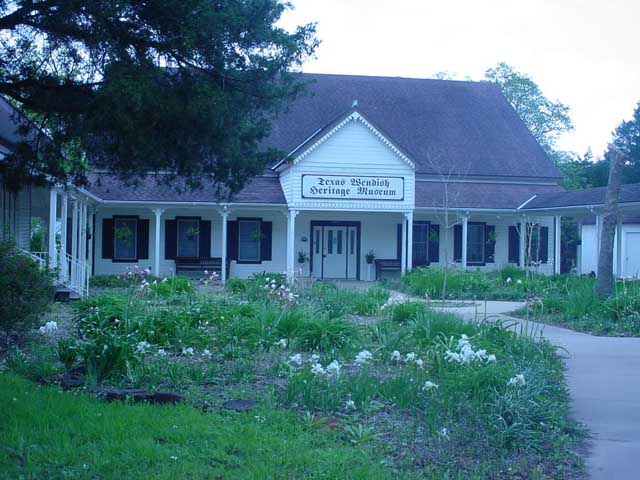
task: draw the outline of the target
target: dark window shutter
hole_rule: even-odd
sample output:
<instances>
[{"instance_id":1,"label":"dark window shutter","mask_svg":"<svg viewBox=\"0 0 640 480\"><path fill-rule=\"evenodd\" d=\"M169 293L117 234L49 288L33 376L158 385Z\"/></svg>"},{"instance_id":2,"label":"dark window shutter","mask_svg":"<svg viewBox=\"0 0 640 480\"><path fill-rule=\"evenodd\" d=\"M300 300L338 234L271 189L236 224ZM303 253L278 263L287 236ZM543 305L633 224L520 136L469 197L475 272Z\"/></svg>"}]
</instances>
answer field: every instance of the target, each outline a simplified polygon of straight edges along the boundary
<instances>
[{"instance_id":1,"label":"dark window shutter","mask_svg":"<svg viewBox=\"0 0 640 480\"><path fill-rule=\"evenodd\" d=\"M428 259L430 263L435 263L439 262L439 246L440 230L439 225L430 224L428 232Z\"/></svg>"},{"instance_id":2,"label":"dark window shutter","mask_svg":"<svg viewBox=\"0 0 640 480\"><path fill-rule=\"evenodd\" d=\"M103 219L102 230L102 259L112 259L114 251L114 223L112 217L107 219ZM68 233L67 240L67 246L71 245L72 235Z\"/></svg>"},{"instance_id":3,"label":"dark window shutter","mask_svg":"<svg viewBox=\"0 0 640 480\"><path fill-rule=\"evenodd\" d=\"M495 226L485 225L485 249L484 253L485 255L485 263L495 263L495 246L496 242L495 235Z\"/></svg>"},{"instance_id":4,"label":"dark window shutter","mask_svg":"<svg viewBox=\"0 0 640 480\"><path fill-rule=\"evenodd\" d=\"M453 232L454 230L454 262L462 262L462 225L454 225Z\"/></svg>"},{"instance_id":5,"label":"dark window shutter","mask_svg":"<svg viewBox=\"0 0 640 480\"><path fill-rule=\"evenodd\" d=\"M137 224L137 255L138 259L149 259L149 239L150 221L147 219L138 219Z\"/></svg>"},{"instance_id":6,"label":"dark window shutter","mask_svg":"<svg viewBox=\"0 0 640 480\"><path fill-rule=\"evenodd\" d=\"M539 248L539 261L543 263L548 263L548 249L549 231L548 227L540 227L539 236L540 247Z\"/></svg>"},{"instance_id":7,"label":"dark window shutter","mask_svg":"<svg viewBox=\"0 0 640 480\"><path fill-rule=\"evenodd\" d=\"M272 261L272 222L261 222L261 256L260 254L261 261Z\"/></svg>"},{"instance_id":8,"label":"dark window shutter","mask_svg":"<svg viewBox=\"0 0 640 480\"><path fill-rule=\"evenodd\" d=\"M234 260L238 260L238 221L228 221L227 226L227 255L228 261Z\"/></svg>"},{"instance_id":9,"label":"dark window shutter","mask_svg":"<svg viewBox=\"0 0 640 480\"><path fill-rule=\"evenodd\" d=\"M200 220L199 225L199 256L202 258L211 258L211 221L207 220Z\"/></svg>"},{"instance_id":10,"label":"dark window shutter","mask_svg":"<svg viewBox=\"0 0 640 480\"><path fill-rule=\"evenodd\" d=\"M397 224L397 260L401 260L402 256L402 224Z\"/></svg>"},{"instance_id":11,"label":"dark window shutter","mask_svg":"<svg viewBox=\"0 0 640 480\"><path fill-rule=\"evenodd\" d=\"M66 228L67 235L66 240L66 253L71 255L72 251L72 219L68 217ZM105 219L112 222L112 233L111 237L113 241L113 223L112 219ZM104 246L103 249L103 258L112 258L112 254L110 257L104 257ZM104 219L103 223L104 226ZM104 233L104 227L103 230Z\"/></svg>"},{"instance_id":12,"label":"dark window shutter","mask_svg":"<svg viewBox=\"0 0 640 480\"><path fill-rule=\"evenodd\" d=\"M165 220L165 259L175 259L177 254L177 224L176 220Z\"/></svg>"},{"instance_id":13,"label":"dark window shutter","mask_svg":"<svg viewBox=\"0 0 640 480\"><path fill-rule=\"evenodd\" d=\"M519 263L520 247L520 236L518 230L516 226L509 226L508 235L508 259L509 263Z\"/></svg>"}]
</instances>

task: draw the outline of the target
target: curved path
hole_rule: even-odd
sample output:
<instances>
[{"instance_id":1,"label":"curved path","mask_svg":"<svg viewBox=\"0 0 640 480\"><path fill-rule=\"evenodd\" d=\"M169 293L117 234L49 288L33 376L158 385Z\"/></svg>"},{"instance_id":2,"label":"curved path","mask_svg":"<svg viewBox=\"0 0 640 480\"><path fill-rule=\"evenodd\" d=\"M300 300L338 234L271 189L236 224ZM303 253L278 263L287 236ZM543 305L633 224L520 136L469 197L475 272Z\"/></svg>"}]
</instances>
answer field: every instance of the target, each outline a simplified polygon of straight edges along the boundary
<instances>
[{"instance_id":1,"label":"curved path","mask_svg":"<svg viewBox=\"0 0 640 480\"><path fill-rule=\"evenodd\" d=\"M527 328L539 331L554 344L565 349L563 355L567 370L566 376L575 417L589 428L592 436L589 455L586 461L590 479L623 480L640 479L640 338L600 337L572 331L567 329L514 319L505 315L523 305L515 302L487 302L486 309L487 315L499 315L504 318L510 318ZM445 309L471 319L477 315L484 316L485 303L478 306L458 306Z\"/></svg>"}]
</instances>

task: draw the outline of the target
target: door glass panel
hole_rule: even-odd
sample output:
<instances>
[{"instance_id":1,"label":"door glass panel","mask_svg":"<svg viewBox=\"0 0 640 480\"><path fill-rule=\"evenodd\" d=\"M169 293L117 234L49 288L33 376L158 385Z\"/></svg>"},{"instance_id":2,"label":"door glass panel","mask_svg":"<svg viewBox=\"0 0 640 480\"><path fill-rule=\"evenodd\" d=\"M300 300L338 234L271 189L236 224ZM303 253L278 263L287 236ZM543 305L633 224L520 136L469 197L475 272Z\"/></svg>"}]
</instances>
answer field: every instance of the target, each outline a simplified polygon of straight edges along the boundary
<instances>
[{"instance_id":1,"label":"door glass panel","mask_svg":"<svg viewBox=\"0 0 640 480\"><path fill-rule=\"evenodd\" d=\"M327 252L328 254L332 254L333 252L333 230L328 230L328 236L327 241L328 245L327 248Z\"/></svg>"},{"instance_id":2,"label":"door glass panel","mask_svg":"<svg viewBox=\"0 0 640 480\"><path fill-rule=\"evenodd\" d=\"M320 253L320 242L321 244L320 235L320 229L316 229L315 232L315 241L314 239L315 245L315 253L318 254Z\"/></svg>"},{"instance_id":3,"label":"door glass panel","mask_svg":"<svg viewBox=\"0 0 640 480\"><path fill-rule=\"evenodd\" d=\"M342 230L338 230L337 233L337 254L342 254L343 235L343 231Z\"/></svg>"},{"instance_id":4,"label":"door glass panel","mask_svg":"<svg viewBox=\"0 0 640 480\"><path fill-rule=\"evenodd\" d=\"M352 254L352 256L355 252L355 233L353 229L351 229L350 232L350 254Z\"/></svg>"}]
</instances>

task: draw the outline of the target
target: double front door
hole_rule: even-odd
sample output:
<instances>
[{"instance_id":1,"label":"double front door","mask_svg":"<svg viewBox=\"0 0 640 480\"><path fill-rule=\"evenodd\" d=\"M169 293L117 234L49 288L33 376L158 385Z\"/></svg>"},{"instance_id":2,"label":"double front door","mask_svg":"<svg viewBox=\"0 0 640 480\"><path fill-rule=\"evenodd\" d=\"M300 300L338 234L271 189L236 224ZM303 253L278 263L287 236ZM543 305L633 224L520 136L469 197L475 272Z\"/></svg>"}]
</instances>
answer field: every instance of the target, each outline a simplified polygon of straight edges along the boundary
<instances>
[{"instance_id":1,"label":"double front door","mask_svg":"<svg viewBox=\"0 0 640 480\"><path fill-rule=\"evenodd\" d=\"M312 226L312 243L311 248L313 253L312 272L313 278L342 279L358 279L358 246L359 238L357 225L339 224L330 221L325 224Z\"/></svg>"}]
</instances>

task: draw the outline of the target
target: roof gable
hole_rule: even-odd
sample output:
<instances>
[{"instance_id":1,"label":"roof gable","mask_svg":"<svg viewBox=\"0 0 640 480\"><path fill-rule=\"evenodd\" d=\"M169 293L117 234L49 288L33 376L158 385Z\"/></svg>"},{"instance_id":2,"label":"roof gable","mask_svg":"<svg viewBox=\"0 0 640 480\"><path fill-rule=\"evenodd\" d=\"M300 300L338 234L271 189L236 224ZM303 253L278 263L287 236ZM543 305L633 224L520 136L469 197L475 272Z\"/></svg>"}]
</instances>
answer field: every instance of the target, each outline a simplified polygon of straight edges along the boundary
<instances>
[{"instance_id":1,"label":"roof gable","mask_svg":"<svg viewBox=\"0 0 640 480\"><path fill-rule=\"evenodd\" d=\"M380 141L407 165L411 168L415 170L415 164L398 146L354 108L348 113L329 123L318 130L289 153L286 158L274 165L273 169L281 168L287 164L296 165L342 129L349 124L353 122L362 124Z\"/></svg>"}]
</instances>

